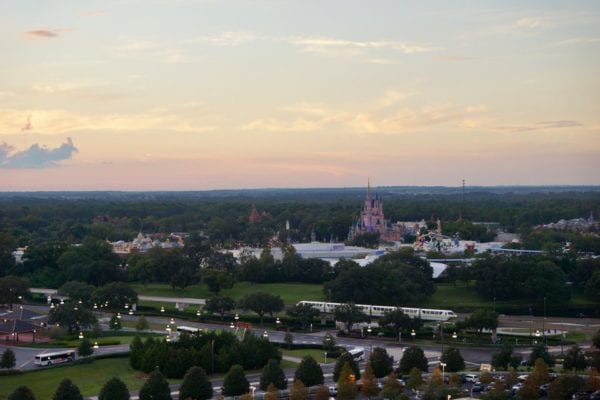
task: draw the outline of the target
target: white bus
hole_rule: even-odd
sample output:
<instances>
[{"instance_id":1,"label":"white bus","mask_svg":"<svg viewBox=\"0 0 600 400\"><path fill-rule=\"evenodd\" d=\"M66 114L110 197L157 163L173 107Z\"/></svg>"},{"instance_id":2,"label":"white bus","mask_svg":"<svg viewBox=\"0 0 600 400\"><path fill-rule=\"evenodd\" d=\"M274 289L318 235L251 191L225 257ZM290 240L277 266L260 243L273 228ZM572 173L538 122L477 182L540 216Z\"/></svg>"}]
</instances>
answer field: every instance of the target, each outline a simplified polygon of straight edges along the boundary
<instances>
[{"instance_id":1,"label":"white bus","mask_svg":"<svg viewBox=\"0 0 600 400\"><path fill-rule=\"evenodd\" d=\"M358 361L364 361L365 351L364 347L355 347L347 351L349 352L347 353L351 354L354 359Z\"/></svg>"},{"instance_id":2,"label":"white bus","mask_svg":"<svg viewBox=\"0 0 600 400\"><path fill-rule=\"evenodd\" d=\"M181 333L193 334L197 334L201 333L201 329L200 328L185 326L177 326L176 330Z\"/></svg>"},{"instance_id":3,"label":"white bus","mask_svg":"<svg viewBox=\"0 0 600 400\"><path fill-rule=\"evenodd\" d=\"M34 364L40 366L44 366L63 363L73 361L75 358L75 350L65 350L61 351L51 352L39 354L35 356Z\"/></svg>"}]
</instances>

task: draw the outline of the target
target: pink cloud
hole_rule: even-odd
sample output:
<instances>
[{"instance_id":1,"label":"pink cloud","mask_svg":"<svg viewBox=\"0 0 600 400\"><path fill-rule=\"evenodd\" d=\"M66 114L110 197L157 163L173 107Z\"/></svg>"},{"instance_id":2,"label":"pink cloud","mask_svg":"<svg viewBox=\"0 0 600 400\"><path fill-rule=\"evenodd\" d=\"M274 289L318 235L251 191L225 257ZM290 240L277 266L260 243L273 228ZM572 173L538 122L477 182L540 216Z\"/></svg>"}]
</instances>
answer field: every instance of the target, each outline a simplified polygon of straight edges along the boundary
<instances>
[{"instance_id":1,"label":"pink cloud","mask_svg":"<svg viewBox=\"0 0 600 400\"><path fill-rule=\"evenodd\" d=\"M26 38L31 39L47 39L54 38L59 36L59 30L53 29L36 29L38 30L33 30L25 31L23 34Z\"/></svg>"}]
</instances>

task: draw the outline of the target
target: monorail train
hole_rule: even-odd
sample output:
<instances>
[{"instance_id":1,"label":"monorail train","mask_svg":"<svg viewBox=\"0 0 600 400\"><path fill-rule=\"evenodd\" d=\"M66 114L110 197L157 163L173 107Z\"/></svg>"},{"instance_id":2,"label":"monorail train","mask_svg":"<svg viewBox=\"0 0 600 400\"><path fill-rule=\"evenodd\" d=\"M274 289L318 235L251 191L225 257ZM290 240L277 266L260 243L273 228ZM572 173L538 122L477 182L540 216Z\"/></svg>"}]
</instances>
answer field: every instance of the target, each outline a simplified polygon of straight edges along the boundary
<instances>
[{"instance_id":1,"label":"monorail train","mask_svg":"<svg viewBox=\"0 0 600 400\"><path fill-rule=\"evenodd\" d=\"M426 321L447 321L452 318L456 318L458 316L452 310L416 308L375 305L355 304L366 314L375 317L381 317L386 313L400 308L403 312L405 314L412 318L419 318ZM324 313L333 313L336 307L343 305L343 303L322 302L310 301L300 301L297 305L304 304L308 304Z\"/></svg>"}]
</instances>

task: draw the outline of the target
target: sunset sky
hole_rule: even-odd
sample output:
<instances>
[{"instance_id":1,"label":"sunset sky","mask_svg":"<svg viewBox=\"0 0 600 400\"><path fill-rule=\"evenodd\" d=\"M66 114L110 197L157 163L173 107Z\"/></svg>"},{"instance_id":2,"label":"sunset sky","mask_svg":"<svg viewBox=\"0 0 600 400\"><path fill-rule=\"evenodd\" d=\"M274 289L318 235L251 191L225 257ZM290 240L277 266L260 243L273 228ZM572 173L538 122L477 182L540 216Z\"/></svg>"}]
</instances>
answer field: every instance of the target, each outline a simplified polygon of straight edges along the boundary
<instances>
[{"instance_id":1,"label":"sunset sky","mask_svg":"<svg viewBox=\"0 0 600 400\"><path fill-rule=\"evenodd\" d=\"M316 1L154 0L50 1L0 1L0 190L196 190L225 188L365 186L369 176L373 185L460 185L462 179L473 185L600 184L600 1Z\"/></svg>"}]
</instances>

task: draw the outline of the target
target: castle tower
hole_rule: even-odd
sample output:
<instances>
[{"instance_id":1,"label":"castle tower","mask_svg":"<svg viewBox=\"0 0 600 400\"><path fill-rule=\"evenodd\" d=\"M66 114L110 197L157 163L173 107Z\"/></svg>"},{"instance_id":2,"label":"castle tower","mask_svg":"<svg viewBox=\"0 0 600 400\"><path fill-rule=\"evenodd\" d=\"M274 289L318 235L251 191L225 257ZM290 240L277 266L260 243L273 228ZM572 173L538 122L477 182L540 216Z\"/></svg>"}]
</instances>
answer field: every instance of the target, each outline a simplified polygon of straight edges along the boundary
<instances>
[{"instance_id":1,"label":"castle tower","mask_svg":"<svg viewBox=\"0 0 600 400\"><path fill-rule=\"evenodd\" d=\"M253 224L256 223L260 222L261 218L257 210L255 205L252 205L252 208L249 217L249 223Z\"/></svg>"}]
</instances>

